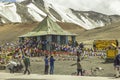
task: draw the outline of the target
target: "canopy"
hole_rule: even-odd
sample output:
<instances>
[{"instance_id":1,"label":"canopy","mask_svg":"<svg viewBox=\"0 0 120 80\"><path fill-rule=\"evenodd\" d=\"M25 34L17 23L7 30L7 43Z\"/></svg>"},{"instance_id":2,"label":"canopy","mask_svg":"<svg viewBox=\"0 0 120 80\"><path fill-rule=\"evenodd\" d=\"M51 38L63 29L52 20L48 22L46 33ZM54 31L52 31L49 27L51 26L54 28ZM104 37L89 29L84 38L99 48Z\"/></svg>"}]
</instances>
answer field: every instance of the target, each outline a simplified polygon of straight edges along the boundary
<instances>
[{"instance_id":1,"label":"canopy","mask_svg":"<svg viewBox=\"0 0 120 80\"><path fill-rule=\"evenodd\" d=\"M64 30L55 22L48 16L41 22L40 22L38 26L30 32L29 32L26 34L19 37L31 37L36 36L49 35L65 35L70 36L75 35L77 34L73 34L69 32Z\"/></svg>"}]
</instances>

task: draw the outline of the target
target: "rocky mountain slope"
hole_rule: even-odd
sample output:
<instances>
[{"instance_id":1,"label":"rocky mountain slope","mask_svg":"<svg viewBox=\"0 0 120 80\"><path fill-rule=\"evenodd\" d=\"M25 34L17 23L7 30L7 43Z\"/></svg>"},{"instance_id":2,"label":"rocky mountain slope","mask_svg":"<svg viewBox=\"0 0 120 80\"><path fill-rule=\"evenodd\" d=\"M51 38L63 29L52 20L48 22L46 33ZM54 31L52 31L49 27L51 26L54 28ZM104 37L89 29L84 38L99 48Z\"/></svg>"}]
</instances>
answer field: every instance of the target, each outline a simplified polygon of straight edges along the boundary
<instances>
[{"instance_id":1,"label":"rocky mountain slope","mask_svg":"<svg viewBox=\"0 0 120 80\"><path fill-rule=\"evenodd\" d=\"M67 8L54 4L47 2L47 0L24 0L26 1L18 2L3 2L5 3L1 2L0 5L0 24L6 23L17 22L23 23L24 22L31 22L36 21L40 22L41 21L48 15L55 21L62 22L73 23L78 25L88 30L91 29L98 27L101 27L107 25L120 21L120 16L116 15L107 15L100 13L92 11L80 11L69 8Z\"/></svg>"}]
</instances>

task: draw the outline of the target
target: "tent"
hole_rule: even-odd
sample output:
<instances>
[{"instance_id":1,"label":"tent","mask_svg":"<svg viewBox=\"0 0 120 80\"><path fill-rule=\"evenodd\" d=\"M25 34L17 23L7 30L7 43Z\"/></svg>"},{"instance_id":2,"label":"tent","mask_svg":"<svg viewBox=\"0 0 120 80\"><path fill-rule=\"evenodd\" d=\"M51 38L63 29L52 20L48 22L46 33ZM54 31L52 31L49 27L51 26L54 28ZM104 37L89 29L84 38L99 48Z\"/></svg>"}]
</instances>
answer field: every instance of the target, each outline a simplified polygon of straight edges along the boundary
<instances>
[{"instance_id":1,"label":"tent","mask_svg":"<svg viewBox=\"0 0 120 80\"><path fill-rule=\"evenodd\" d=\"M64 30L55 22L48 16L44 19L44 20L39 23L37 27L30 32L28 32L28 33L21 36L19 36L19 38L32 37L36 37L38 41L39 40L43 40L41 41L46 40L50 42L54 42L60 44L68 44L68 36L71 36L73 42L75 42L75 36L77 35ZM43 38L44 36L44 40Z\"/></svg>"}]
</instances>

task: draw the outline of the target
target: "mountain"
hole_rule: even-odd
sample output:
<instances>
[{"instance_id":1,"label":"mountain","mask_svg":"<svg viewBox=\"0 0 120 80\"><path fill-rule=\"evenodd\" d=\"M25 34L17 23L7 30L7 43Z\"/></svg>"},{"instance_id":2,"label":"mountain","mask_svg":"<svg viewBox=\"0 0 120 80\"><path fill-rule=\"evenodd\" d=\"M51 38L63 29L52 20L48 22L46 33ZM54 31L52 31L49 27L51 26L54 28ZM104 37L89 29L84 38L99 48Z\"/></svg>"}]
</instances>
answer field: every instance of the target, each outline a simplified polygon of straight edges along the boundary
<instances>
[{"instance_id":1,"label":"mountain","mask_svg":"<svg viewBox=\"0 0 120 80\"><path fill-rule=\"evenodd\" d=\"M73 23L79 25L85 29L89 30L90 29L97 28L95 27L100 27L114 23L120 21L120 16L118 15L108 15L100 13L93 11L81 11L70 8L69 8L62 6L56 4L50 3L46 0L24 0L21 2L1 2L0 5L0 22L1 24L5 23L18 22L22 23L27 22L31 22L36 21L40 22L41 21L48 15L55 21L62 22Z\"/></svg>"},{"instance_id":2,"label":"mountain","mask_svg":"<svg viewBox=\"0 0 120 80\"><path fill-rule=\"evenodd\" d=\"M0 0L0 2L21 2L26 0Z\"/></svg>"}]
</instances>

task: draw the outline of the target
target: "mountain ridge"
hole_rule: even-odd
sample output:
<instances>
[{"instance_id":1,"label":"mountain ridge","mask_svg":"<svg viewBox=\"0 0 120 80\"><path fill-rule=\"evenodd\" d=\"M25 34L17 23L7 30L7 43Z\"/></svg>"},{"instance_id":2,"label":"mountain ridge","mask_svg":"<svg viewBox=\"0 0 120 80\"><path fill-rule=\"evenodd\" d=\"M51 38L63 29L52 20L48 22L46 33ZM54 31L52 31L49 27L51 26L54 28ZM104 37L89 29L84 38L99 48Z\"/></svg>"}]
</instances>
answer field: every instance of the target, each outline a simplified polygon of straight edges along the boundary
<instances>
[{"instance_id":1,"label":"mountain ridge","mask_svg":"<svg viewBox=\"0 0 120 80\"><path fill-rule=\"evenodd\" d=\"M69 8L65 9L67 8L58 5L49 3L45 0L26 0L18 3L17 2L15 3L0 3L0 21L1 25L3 23L18 22L22 23L20 22L31 22L38 21L38 22L42 21L48 14L54 21L63 22L73 23L83 27L83 28L88 30L93 29L98 27L102 27L106 25L107 25L120 21L120 16L118 15L107 15L100 13L92 11L80 11Z\"/></svg>"}]
</instances>

